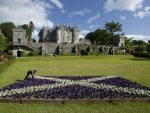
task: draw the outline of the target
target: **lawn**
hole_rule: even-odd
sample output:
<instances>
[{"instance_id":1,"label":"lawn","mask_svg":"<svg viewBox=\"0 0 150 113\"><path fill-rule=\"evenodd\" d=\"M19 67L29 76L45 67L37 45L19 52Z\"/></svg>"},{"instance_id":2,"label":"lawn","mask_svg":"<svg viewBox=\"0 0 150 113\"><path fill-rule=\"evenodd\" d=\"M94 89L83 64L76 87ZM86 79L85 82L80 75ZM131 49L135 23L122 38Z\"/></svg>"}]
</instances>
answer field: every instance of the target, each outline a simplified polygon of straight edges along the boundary
<instances>
[{"instance_id":1,"label":"lawn","mask_svg":"<svg viewBox=\"0 0 150 113\"><path fill-rule=\"evenodd\" d=\"M135 58L131 56L82 56L84 57L76 56L57 56L55 57L33 57L17 58L16 61L2 72L0 74L0 87L2 87L14 82L16 81L14 80L22 80L26 74L27 70L32 69L36 69L37 71L37 75L41 76L44 75L99 75L111 75L122 76L130 80L135 81L141 84L148 86L150 86L150 60L144 59ZM52 113L50 112L55 113L54 112L58 113L62 112L63 113L71 113L69 112L78 113L78 112L85 113L92 113L90 112L97 113L149 113L150 109L150 104L148 103L122 103L116 102L118 103L114 103L88 104L62 104L58 105L44 104L29 104L31 105L23 104L4 104L0 103L0 113L31 113L35 112L38 113Z\"/></svg>"}]
</instances>

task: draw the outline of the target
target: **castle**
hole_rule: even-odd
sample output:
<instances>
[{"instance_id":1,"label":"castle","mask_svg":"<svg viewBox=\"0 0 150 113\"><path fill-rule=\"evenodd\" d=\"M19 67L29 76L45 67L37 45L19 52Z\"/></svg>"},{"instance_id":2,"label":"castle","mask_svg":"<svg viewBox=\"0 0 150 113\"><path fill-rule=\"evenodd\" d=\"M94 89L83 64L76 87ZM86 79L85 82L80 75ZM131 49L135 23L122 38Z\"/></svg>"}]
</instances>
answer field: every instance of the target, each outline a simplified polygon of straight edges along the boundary
<instances>
[{"instance_id":1,"label":"castle","mask_svg":"<svg viewBox=\"0 0 150 113\"><path fill-rule=\"evenodd\" d=\"M32 51L42 55L52 55L57 54L61 55L66 54L73 54L78 55L82 53L80 52L89 53L98 53L103 51L104 50L105 50L107 55L109 53L109 49L112 45L94 45L90 43L91 42L85 39L79 39L79 31L78 27L72 27L64 25L60 25L50 29L51 28L47 28L43 27L43 42L34 43L30 41L27 40L26 35L26 30L25 30L20 26L19 26L14 29L13 30L13 42L12 55L17 57L21 57L22 55L30 53ZM115 45L113 45L113 47L114 51L117 50L117 49L125 46L125 39L124 37L120 37L119 39L115 41Z\"/></svg>"},{"instance_id":2,"label":"castle","mask_svg":"<svg viewBox=\"0 0 150 113\"><path fill-rule=\"evenodd\" d=\"M56 26L56 27L49 29L51 28L45 28L44 26L43 31L43 35L44 41L48 42L57 43L62 44L60 43L71 44L75 44L79 43L79 29L76 27L72 27L64 25L59 25L61 26Z\"/></svg>"}]
</instances>

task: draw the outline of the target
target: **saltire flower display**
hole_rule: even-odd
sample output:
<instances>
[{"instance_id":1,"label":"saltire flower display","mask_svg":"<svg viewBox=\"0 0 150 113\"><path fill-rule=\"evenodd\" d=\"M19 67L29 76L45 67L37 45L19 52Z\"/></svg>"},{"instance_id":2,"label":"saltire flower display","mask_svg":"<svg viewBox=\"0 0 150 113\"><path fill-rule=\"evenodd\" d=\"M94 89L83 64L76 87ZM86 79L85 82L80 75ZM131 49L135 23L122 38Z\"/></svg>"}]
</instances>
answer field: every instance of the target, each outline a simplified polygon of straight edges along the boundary
<instances>
[{"instance_id":1,"label":"saltire flower display","mask_svg":"<svg viewBox=\"0 0 150 113\"><path fill-rule=\"evenodd\" d=\"M122 77L112 76L42 76L35 76L35 78L28 78L24 80L17 82L16 82L5 87L0 89L0 98L23 99L21 98L34 99L94 99L115 98L149 98L150 96L150 88L123 78Z\"/></svg>"}]
</instances>

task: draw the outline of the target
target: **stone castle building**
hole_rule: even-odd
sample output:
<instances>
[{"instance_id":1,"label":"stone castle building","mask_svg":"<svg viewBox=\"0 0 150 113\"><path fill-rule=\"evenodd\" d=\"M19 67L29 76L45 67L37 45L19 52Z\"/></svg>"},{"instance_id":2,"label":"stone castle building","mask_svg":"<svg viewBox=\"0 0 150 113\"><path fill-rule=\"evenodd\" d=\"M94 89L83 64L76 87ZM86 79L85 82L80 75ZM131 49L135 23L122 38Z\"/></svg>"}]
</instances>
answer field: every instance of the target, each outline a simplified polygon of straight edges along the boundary
<instances>
[{"instance_id":1,"label":"stone castle building","mask_svg":"<svg viewBox=\"0 0 150 113\"><path fill-rule=\"evenodd\" d=\"M90 41L83 39L79 39L79 31L78 27L72 27L64 25L59 25L61 26L57 26L51 29L49 28L43 28L43 36L44 42L38 43L34 43L26 39L26 30L25 30L20 26L19 26L14 29L13 30L13 42L12 55L18 57L20 57L25 54L31 53L31 51L33 51L39 54L44 55L52 55L56 54L60 55L65 54L74 54L78 55L82 53L80 52L93 53L98 53L103 51L104 49L106 52L106 54L110 52L109 51L110 46L112 47L112 45L94 45L91 44ZM115 45L113 45L113 48L115 52L115 49L121 48L125 46L125 39L124 37L120 37L115 41Z\"/></svg>"},{"instance_id":2,"label":"stone castle building","mask_svg":"<svg viewBox=\"0 0 150 113\"><path fill-rule=\"evenodd\" d=\"M60 43L69 44L75 44L79 43L79 31L78 27L72 27L64 25L59 25L61 26L57 26L51 29L47 28L44 27L43 30L43 35L44 41L48 42L57 43L62 44Z\"/></svg>"}]
</instances>

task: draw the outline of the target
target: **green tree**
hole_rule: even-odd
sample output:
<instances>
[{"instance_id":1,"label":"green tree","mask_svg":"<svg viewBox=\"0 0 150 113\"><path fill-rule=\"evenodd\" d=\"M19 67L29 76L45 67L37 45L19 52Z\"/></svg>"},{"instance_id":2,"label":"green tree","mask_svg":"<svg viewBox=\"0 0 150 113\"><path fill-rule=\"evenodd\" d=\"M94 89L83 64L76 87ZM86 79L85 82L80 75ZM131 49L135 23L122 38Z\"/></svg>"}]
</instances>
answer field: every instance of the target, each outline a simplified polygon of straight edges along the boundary
<instances>
[{"instance_id":1,"label":"green tree","mask_svg":"<svg viewBox=\"0 0 150 113\"><path fill-rule=\"evenodd\" d=\"M29 24L29 35L28 40L31 40L32 36L33 31L34 33L34 25L32 21L30 21Z\"/></svg>"},{"instance_id":2,"label":"green tree","mask_svg":"<svg viewBox=\"0 0 150 113\"><path fill-rule=\"evenodd\" d=\"M94 44L96 40L95 33L93 32L88 33L85 37L85 39L86 39L90 40L92 44Z\"/></svg>"},{"instance_id":3,"label":"green tree","mask_svg":"<svg viewBox=\"0 0 150 113\"><path fill-rule=\"evenodd\" d=\"M146 52L146 48L147 44L145 41L141 40L133 40L132 43L133 43L135 48L135 52L140 52L138 53Z\"/></svg>"},{"instance_id":4,"label":"green tree","mask_svg":"<svg viewBox=\"0 0 150 113\"><path fill-rule=\"evenodd\" d=\"M115 22L111 21L113 22L106 22L105 26L105 30L106 29L108 33L110 33L111 44L113 44L114 37L115 38L117 38L117 36L123 34L121 33L122 29L122 24L118 23L120 22Z\"/></svg>"},{"instance_id":5,"label":"green tree","mask_svg":"<svg viewBox=\"0 0 150 113\"><path fill-rule=\"evenodd\" d=\"M146 50L147 49L148 56L150 57L150 41L149 39L147 46Z\"/></svg>"},{"instance_id":6,"label":"green tree","mask_svg":"<svg viewBox=\"0 0 150 113\"><path fill-rule=\"evenodd\" d=\"M39 32L38 34L39 38L39 42L43 42L44 41L43 32L44 26Z\"/></svg>"},{"instance_id":7,"label":"green tree","mask_svg":"<svg viewBox=\"0 0 150 113\"><path fill-rule=\"evenodd\" d=\"M6 49L7 48L7 44L6 39L2 32L0 30L0 51L2 51Z\"/></svg>"},{"instance_id":8,"label":"green tree","mask_svg":"<svg viewBox=\"0 0 150 113\"><path fill-rule=\"evenodd\" d=\"M23 24L22 27L25 31L26 29L26 37L28 41L31 41L32 39L32 34L34 31L34 25L32 21L30 21L28 26L28 24Z\"/></svg>"},{"instance_id":9,"label":"green tree","mask_svg":"<svg viewBox=\"0 0 150 113\"><path fill-rule=\"evenodd\" d=\"M13 28L14 30L15 26L13 22L7 22L0 24L0 28L2 31L2 32L6 38L6 39L8 43L12 42L13 32Z\"/></svg>"},{"instance_id":10,"label":"green tree","mask_svg":"<svg viewBox=\"0 0 150 113\"><path fill-rule=\"evenodd\" d=\"M94 33L96 39L96 43L101 45L105 45L110 44L110 38L109 40L110 36L109 38L110 34L104 29L97 29Z\"/></svg>"},{"instance_id":11,"label":"green tree","mask_svg":"<svg viewBox=\"0 0 150 113\"><path fill-rule=\"evenodd\" d=\"M134 40L131 42L135 45L145 45L146 47L146 42L142 40Z\"/></svg>"},{"instance_id":12,"label":"green tree","mask_svg":"<svg viewBox=\"0 0 150 113\"><path fill-rule=\"evenodd\" d=\"M126 53L130 54L134 52L134 44L132 43L132 39L134 38L127 38L126 36L125 43L126 49Z\"/></svg>"},{"instance_id":13,"label":"green tree","mask_svg":"<svg viewBox=\"0 0 150 113\"><path fill-rule=\"evenodd\" d=\"M29 35L30 30L29 32L29 28L28 24L23 24L22 27L25 31L26 29L26 39L29 40L30 34Z\"/></svg>"}]
</instances>

